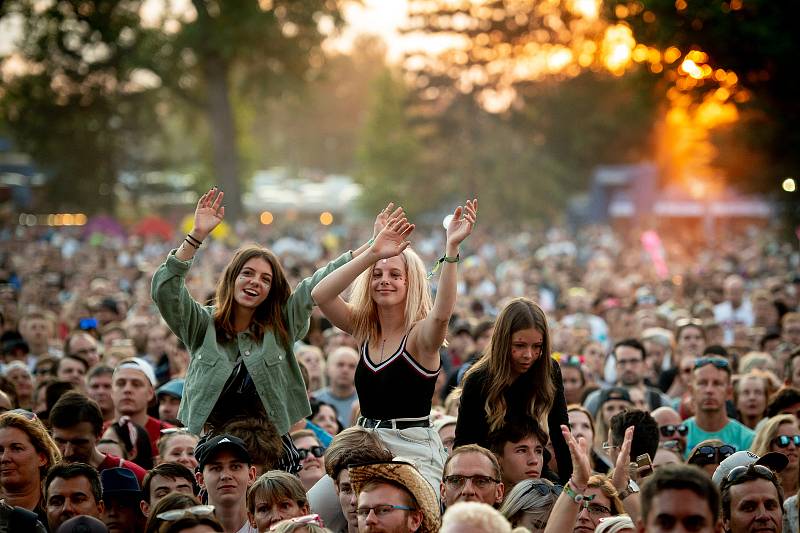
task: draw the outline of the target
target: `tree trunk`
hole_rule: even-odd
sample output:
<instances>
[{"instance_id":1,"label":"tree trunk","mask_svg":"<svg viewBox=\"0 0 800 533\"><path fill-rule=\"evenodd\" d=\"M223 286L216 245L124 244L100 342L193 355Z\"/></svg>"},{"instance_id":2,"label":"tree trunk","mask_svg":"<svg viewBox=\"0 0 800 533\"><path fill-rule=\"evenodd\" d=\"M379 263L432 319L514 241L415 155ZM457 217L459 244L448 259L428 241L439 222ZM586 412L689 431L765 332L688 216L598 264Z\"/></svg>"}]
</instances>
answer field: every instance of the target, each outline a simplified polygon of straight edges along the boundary
<instances>
[{"instance_id":1,"label":"tree trunk","mask_svg":"<svg viewBox=\"0 0 800 533\"><path fill-rule=\"evenodd\" d=\"M239 160L235 122L228 87L228 63L213 53L204 57L203 68L207 90L207 110L210 128L214 171L216 175L217 184L225 193L225 216L231 223L240 220L243 215L242 193L239 178Z\"/></svg>"}]
</instances>

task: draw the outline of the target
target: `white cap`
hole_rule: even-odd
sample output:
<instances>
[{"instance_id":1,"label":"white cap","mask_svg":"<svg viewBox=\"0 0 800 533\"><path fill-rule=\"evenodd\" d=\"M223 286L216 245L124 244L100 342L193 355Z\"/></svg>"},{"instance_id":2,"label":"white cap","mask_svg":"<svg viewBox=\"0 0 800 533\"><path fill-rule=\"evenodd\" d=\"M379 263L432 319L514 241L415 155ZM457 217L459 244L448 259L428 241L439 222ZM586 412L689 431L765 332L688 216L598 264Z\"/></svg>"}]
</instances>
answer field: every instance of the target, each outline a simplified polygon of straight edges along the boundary
<instances>
[{"instance_id":1,"label":"white cap","mask_svg":"<svg viewBox=\"0 0 800 533\"><path fill-rule=\"evenodd\" d=\"M115 369L115 373L120 370L128 368L141 371L146 377L152 386L156 387L156 377L153 368L149 362L142 358L136 357L133 357L122 360Z\"/></svg>"}]
</instances>

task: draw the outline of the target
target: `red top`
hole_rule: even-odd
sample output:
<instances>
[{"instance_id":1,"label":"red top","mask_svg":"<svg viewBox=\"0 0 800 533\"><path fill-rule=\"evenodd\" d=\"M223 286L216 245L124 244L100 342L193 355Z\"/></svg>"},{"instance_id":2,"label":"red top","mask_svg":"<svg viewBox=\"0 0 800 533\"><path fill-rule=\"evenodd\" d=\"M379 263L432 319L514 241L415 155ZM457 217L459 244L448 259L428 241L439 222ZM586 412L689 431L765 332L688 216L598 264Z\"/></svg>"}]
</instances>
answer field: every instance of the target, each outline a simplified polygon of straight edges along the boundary
<instances>
[{"instance_id":1,"label":"red top","mask_svg":"<svg viewBox=\"0 0 800 533\"><path fill-rule=\"evenodd\" d=\"M105 458L96 469L100 472L106 469L119 467L126 468L132 471L138 480L141 488L146 474L146 470L131 461L125 460L110 454L104 454Z\"/></svg>"}]
</instances>

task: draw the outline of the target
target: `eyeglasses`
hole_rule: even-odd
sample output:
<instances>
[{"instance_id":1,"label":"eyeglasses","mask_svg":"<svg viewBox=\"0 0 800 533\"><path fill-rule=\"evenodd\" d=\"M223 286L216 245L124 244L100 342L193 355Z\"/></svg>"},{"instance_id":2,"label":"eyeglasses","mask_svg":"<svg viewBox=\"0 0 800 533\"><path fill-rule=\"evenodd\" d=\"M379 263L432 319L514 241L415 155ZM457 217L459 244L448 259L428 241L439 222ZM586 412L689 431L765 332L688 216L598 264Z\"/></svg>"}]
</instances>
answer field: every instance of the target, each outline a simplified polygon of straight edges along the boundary
<instances>
[{"instance_id":1,"label":"eyeglasses","mask_svg":"<svg viewBox=\"0 0 800 533\"><path fill-rule=\"evenodd\" d=\"M298 448L297 451L299 456L299 460L302 461L308 457L309 453L318 459L324 455L325 449L320 446L315 446L310 448Z\"/></svg>"},{"instance_id":2,"label":"eyeglasses","mask_svg":"<svg viewBox=\"0 0 800 533\"><path fill-rule=\"evenodd\" d=\"M800 447L800 435L796 435L790 436L782 435L772 439L771 443L781 448L787 448L792 442L796 447Z\"/></svg>"},{"instance_id":3,"label":"eyeglasses","mask_svg":"<svg viewBox=\"0 0 800 533\"><path fill-rule=\"evenodd\" d=\"M736 450L733 446L727 445L723 445L718 447L714 446L702 446L689 458L688 463L701 466L711 464L719 464L720 462L736 452Z\"/></svg>"},{"instance_id":4,"label":"eyeglasses","mask_svg":"<svg viewBox=\"0 0 800 533\"><path fill-rule=\"evenodd\" d=\"M467 480L471 481L474 487L480 489L488 488L491 484L497 484L499 480L483 475L474 475L470 476L458 475L450 475L443 478L444 483L451 489L462 489L466 484Z\"/></svg>"},{"instance_id":5,"label":"eyeglasses","mask_svg":"<svg viewBox=\"0 0 800 533\"><path fill-rule=\"evenodd\" d=\"M668 437L673 436L677 432L681 436L686 436L688 433L688 427L684 424L677 425L667 424L669 425L660 426L659 429L660 432L663 437Z\"/></svg>"},{"instance_id":6,"label":"eyeglasses","mask_svg":"<svg viewBox=\"0 0 800 533\"><path fill-rule=\"evenodd\" d=\"M599 517L608 516L611 514L611 510L607 507L601 504L593 503L585 499L581 503L581 507L587 510L590 515L595 518Z\"/></svg>"},{"instance_id":7,"label":"eyeglasses","mask_svg":"<svg viewBox=\"0 0 800 533\"><path fill-rule=\"evenodd\" d=\"M777 483L777 479L775 474L772 470L765 466L756 464L751 464L749 465L744 465L733 468L727 475L725 479L731 484L735 484L739 478L749 471L755 472L759 475Z\"/></svg>"},{"instance_id":8,"label":"eyeglasses","mask_svg":"<svg viewBox=\"0 0 800 533\"><path fill-rule=\"evenodd\" d=\"M322 518L317 514L307 515L286 519L274 524L270 527L269 531L276 531L281 528L285 524L315 525L321 527L325 527Z\"/></svg>"},{"instance_id":9,"label":"eyeglasses","mask_svg":"<svg viewBox=\"0 0 800 533\"><path fill-rule=\"evenodd\" d=\"M546 496L551 493L555 495L555 496L559 496L563 490L563 485L549 484L544 482L540 480L534 480L526 491L523 496L535 491L542 497Z\"/></svg>"},{"instance_id":10,"label":"eyeglasses","mask_svg":"<svg viewBox=\"0 0 800 533\"><path fill-rule=\"evenodd\" d=\"M365 519L369 516L370 512L374 512L375 516L380 519L386 517L391 513L397 510L411 511L415 511L416 509L408 506L398 505L383 504L372 507L360 507L356 509L356 513L359 519Z\"/></svg>"},{"instance_id":11,"label":"eyeglasses","mask_svg":"<svg viewBox=\"0 0 800 533\"><path fill-rule=\"evenodd\" d=\"M613 445L608 442L608 441L606 441L602 443L602 448L603 450L616 449L621 447L618 445Z\"/></svg>"},{"instance_id":12,"label":"eyeglasses","mask_svg":"<svg viewBox=\"0 0 800 533\"><path fill-rule=\"evenodd\" d=\"M697 369L710 364L720 369L729 369L730 366L728 360L720 357L703 357L696 359L694 368Z\"/></svg>"},{"instance_id":13,"label":"eyeglasses","mask_svg":"<svg viewBox=\"0 0 800 533\"><path fill-rule=\"evenodd\" d=\"M174 521L179 519L188 514L200 517L213 515L215 508L213 505L198 505L183 509L177 509L166 511L157 515L156 518L166 521Z\"/></svg>"}]
</instances>

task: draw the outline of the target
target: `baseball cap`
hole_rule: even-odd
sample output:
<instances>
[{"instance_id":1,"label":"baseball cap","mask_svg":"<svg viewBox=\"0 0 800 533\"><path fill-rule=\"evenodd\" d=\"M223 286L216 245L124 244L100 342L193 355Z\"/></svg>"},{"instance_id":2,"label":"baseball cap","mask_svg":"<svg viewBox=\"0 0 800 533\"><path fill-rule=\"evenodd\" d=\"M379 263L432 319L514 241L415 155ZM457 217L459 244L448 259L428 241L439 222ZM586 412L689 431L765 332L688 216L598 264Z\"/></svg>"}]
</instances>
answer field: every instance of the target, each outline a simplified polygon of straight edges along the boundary
<instances>
[{"instance_id":1,"label":"baseball cap","mask_svg":"<svg viewBox=\"0 0 800 533\"><path fill-rule=\"evenodd\" d=\"M56 531L56 533L108 533L108 530L105 524L97 518L85 515L79 515L67 520L60 525Z\"/></svg>"},{"instance_id":2,"label":"baseball cap","mask_svg":"<svg viewBox=\"0 0 800 533\"><path fill-rule=\"evenodd\" d=\"M157 383L154 371L152 365L144 359L139 357L130 357L119 362L115 370L115 373L122 369L128 368L141 371L147 378L153 387L155 387Z\"/></svg>"},{"instance_id":3,"label":"baseball cap","mask_svg":"<svg viewBox=\"0 0 800 533\"><path fill-rule=\"evenodd\" d=\"M756 464L765 466L776 472L782 471L788 464L788 458L784 455L778 452L769 452L761 456L749 451L738 451L719 463L712 477L713 482L718 486L720 486L731 470L739 466L748 466L751 464Z\"/></svg>"},{"instance_id":4,"label":"baseball cap","mask_svg":"<svg viewBox=\"0 0 800 533\"><path fill-rule=\"evenodd\" d=\"M184 385L184 379L177 378L169 381L157 389L156 393L159 398L163 395L171 396L180 400L182 397L182 393Z\"/></svg>"},{"instance_id":5,"label":"baseball cap","mask_svg":"<svg viewBox=\"0 0 800 533\"><path fill-rule=\"evenodd\" d=\"M599 400L599 405L601 406L605 403L610 400L622 400L631 403L633 403L629 393L627 389L620 387L611 387L606 389L602 390Z\"/></svg>"},{"instance_id":6,"label":"baseball cap","mask_svg":"<svg viewBox=\"0 0 800 533\"><path fill-rule=\"evenodd\" d=\"M252 464L252 460L249 452L243 440L231 435L222 434L212 437L195 448L195 456L198 461L198 469L202 470L207 463L212 459L214 455L224 450L230 451L238 458L248 464Z\"/></svg>"}]
</instances>

